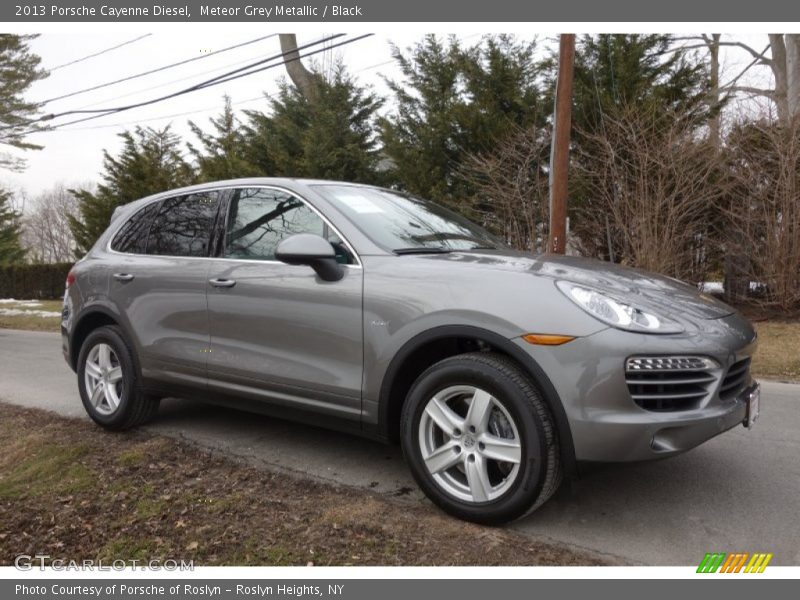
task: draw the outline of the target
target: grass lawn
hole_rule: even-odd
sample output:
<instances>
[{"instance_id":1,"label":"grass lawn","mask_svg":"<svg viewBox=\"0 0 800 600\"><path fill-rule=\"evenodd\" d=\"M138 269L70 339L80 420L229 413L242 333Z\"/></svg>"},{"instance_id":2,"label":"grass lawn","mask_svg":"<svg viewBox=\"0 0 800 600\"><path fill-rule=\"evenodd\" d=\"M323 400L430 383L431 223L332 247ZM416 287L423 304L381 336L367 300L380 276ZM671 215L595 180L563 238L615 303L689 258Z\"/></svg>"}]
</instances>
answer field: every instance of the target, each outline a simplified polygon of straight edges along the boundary
<instances>
[{"instance_id":1,"label":"grass lawn","mask_svg":"<svg viewBox=\"0 0 800 600\"><path fill-rule=\"evenodd\" d=\"M62 300L25 300L16 301L0 300L0 328L21 329L39 331L60 331L60 318L62 307Z\"/></svg>"},{"instance_id":2,"label":"grass lawn","mask_svg":"<svg viewBox=\"0 0 800 600\"><path fill-rule=\"evenodd\" d=\"M800 382L800 320L782 320L773 318L760 320L756 316L755 323L759 336L759 344L757 353L754 358L752 369L755 376L761 378ZM0 328L6 328L60 332L60 318L56 316L41 316L45 313L61 313L61 299L52 301L22 301L14 302L0 301Z\"/></svg>"},{"instance_id":3,"label":"grass lawn","mask_svg":"<svg viewBox=\"0 0 800 600\"><path fill-rule=\"evenodd\" d=\"M758 377L790 381L800 381L800 321L795 320L789 321L767 320L754 323L758 333L758 349L752 362L752 371Z\"/></svg>"},{"instance_id":4,"label":"grass lawn","mask_svg":"<svg viewBox=\"0 0 800 600\"><path fill-rule=\"evenodd\" d=\"M47 412L0 403L0 548L0 565L11 565L16 555L43 553L66 560L193 560L196 565L590 565L604 564L603 559L582 550L572 549L547 541L538 541L506 529L478 526L450 518L428 505L360 490L325 484L260 470L178 440L141 432L108 433L87 420L66 419Z\"/></svg>"}]
</instances>

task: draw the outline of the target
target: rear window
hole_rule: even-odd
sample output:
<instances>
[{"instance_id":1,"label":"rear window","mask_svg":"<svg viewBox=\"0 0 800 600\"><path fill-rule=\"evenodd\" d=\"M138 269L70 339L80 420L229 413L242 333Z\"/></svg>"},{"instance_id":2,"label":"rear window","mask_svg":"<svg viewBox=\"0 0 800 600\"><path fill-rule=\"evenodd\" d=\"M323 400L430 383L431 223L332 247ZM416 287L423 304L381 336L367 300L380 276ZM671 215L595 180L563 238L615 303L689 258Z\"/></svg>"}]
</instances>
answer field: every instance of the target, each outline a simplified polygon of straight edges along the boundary
<instances>
[{"instance_id":1,"label":"rear window","mask_svg":"<svg viewBox=\"0 0 800 600\"><path fill-rule=\"evenodd\" d=\"M136 212L119 230L112 241L111 245L111 249L118 252L140 254L144 254L146 250L148 234L153 218L161 206L161 202L156 202L150 204Z\"/></svg>"},{"instance_id":2,"label":"rear window","mask_svg":"<svg viewBox=\"0 0 800 600\"><path fill-rule=\"evenodd\" d=\"M156 255L198 257L207 256L213 227L216 219L219 203L219 192L204 192L175 197L164 200L150 228L146 249L147 254Z\"/></svg>"}]
</instances>

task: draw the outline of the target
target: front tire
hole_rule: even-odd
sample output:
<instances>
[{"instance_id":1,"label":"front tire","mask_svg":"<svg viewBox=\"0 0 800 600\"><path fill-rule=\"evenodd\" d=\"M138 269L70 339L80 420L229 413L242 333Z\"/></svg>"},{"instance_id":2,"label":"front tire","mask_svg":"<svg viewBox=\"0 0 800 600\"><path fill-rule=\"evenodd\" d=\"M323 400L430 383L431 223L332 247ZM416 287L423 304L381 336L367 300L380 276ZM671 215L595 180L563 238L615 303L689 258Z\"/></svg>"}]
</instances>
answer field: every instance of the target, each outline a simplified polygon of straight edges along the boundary
<instances>
[{"instance_id":1,"label":"front tire","mask_svg":"<svg viewBox=\"0 0 800 600\"><path fill-rule=\"evenodd\" d=\"M444 360L427 369L412 386L403 409L401 432L403 452L417 482L429 498L446 512L463 519L484 524L500 524L520 517L538 508L556 492L561 480L558 443L552 416L535 383L515 362L500 354L480 352L455 356Z\"/></svg>"},{"instance_id":2,"label":"front tire","mask_svg":"<svg viewBox=\"0 0 800 600\"><path fill-rule=\"evenodd\" d=\"M159 399L146 394L140 390L134 356L119 327L113 326L104 326L89 334L83 344L79 355L77 372L79 391L85 410L96 423L107 429L114 430L124 430L143 424L156 415L159 404Z\"/></svg>"}]
</instances>

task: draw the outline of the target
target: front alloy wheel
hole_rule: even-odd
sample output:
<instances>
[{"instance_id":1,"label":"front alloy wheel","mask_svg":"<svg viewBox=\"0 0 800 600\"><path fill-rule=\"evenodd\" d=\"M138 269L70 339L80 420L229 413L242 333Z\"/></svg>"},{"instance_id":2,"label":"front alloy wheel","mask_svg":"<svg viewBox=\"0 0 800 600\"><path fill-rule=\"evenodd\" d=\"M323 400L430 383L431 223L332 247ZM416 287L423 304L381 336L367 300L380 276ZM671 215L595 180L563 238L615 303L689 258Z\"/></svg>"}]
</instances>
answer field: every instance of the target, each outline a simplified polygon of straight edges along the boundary
<instances>
[{"instance_id":1,"label":"front alloy wheel","mask_svg":"<svg viewBox=\"0 0 800 600\"><path fill-rule=\"evenodd\" d=\"M540 506L556 491L561 480L559 446L553 419L537 385L517 363L503 355L490 352L477 352L454 356L436 363L418 377L408 394L401 419L401 441L404 455L418 484L430 499L447 512L463 519L486 524L498 524L518 518Z\"/></svg>"},{"instance_id":2,"label":"front alloy wheel","mask_svg":"<svg viewBox=\"0 0 800 600\"><path fill-rule=\"evenodd\" d=\"M522 447L517 427L509 412L488 392L471 385L450 386L428 400L419 425L419 441L422 457L429 472L442 489L456 498L470 502L486 502L502 496L513 484L518 476L522 452Z\"/></svg>"}]
</instances>

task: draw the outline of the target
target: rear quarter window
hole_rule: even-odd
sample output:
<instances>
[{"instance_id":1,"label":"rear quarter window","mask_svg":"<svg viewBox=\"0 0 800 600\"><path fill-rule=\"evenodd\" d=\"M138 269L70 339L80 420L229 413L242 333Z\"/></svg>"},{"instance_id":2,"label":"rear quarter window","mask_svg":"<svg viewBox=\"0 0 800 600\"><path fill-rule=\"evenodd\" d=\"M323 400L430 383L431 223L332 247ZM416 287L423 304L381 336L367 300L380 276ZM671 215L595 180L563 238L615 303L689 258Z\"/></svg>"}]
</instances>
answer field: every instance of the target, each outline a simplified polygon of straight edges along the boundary
<instances>
[{"instance_id":1,"label":"rear quarter window","mask_svg":"<svg viewBox=\"0 0 800 600\"><path fill-rule=\"evenodd\" d=\"M207 256L213 227L216 219L219 203L219 192L203 192L165 199L150 228L146 253L153 255L199 257Z\"/></svg>"},{"instance_id":2,"label":"rear quarter window","mask_svg":"<svg viewBox=\"0 0 800 600\"><path fill-rule=\"evenodd\" d=\"M144 254L146 250L149 230L154 217L160 208L162 202L154 202L135 212L119 230L112 240L111 249L118 252L127 253Z\"/></svg>"}]
</instances>

